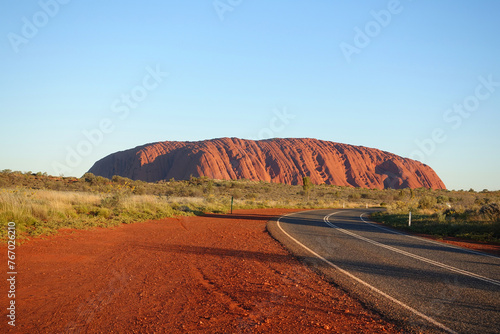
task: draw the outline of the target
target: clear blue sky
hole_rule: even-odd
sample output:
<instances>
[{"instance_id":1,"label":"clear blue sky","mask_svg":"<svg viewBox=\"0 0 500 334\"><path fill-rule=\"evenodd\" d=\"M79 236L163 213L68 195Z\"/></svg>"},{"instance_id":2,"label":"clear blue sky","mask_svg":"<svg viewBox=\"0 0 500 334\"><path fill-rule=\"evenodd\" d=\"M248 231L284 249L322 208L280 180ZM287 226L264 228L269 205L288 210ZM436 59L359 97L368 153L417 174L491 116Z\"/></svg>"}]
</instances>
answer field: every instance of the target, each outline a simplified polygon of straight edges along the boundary
<instances>
[{"instance_id":1,"label":"clear blue sky","mask_svg":"<svg viewBox=\"0 0 500 334\"><path fill-rule=\"evenodd\" d=\"M224 137L257 139L271 137L307 137L377 148L427 163L437 172L449 189L500 189L500 19L500 1L348 1L221 0L193 1L93 1L44 0L40 1L3 1L0 12L0 93L2 120L0 127L0 169L47 172L54 175L81 176L99 159L111 153L147 143L168 140L199 140Z\"/></svg>"}]
</instances>

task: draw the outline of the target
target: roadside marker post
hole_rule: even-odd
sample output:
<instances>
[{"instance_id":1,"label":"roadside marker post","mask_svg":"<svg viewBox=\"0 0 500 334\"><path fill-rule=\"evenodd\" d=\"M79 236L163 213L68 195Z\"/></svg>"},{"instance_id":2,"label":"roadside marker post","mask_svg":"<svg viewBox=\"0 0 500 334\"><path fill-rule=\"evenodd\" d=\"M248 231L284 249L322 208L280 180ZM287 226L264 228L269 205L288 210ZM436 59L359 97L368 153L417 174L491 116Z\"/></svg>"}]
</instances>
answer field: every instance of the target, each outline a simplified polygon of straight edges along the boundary
<instances>
[{"instance_id":1,"label":"roadside marker post","mask_svg":"<svg viewBox=\"0 0 500 334\"><path fill-rule=\"evenodd\" d=\"M411 210L409 213L409 217L408 226L411 227Z\"/></svg>"},{"instance_id":2,"label":"roadside marker post","mask_svg":"<svg viewBox=\"0 0 500 334\"><path fill-rule=\"evenodd\" d=\"M231 200L231 215L233 212L233 201L234 197L232 195Z\"/></svg>"}]
</instances>

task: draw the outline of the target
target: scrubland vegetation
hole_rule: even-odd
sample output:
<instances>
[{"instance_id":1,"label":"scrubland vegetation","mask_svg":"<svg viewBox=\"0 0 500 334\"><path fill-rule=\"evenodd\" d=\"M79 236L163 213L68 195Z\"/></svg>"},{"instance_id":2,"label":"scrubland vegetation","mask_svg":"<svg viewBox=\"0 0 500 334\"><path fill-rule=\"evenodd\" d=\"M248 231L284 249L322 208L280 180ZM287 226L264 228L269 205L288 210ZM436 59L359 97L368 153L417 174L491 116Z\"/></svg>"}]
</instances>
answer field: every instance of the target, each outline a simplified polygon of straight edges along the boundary
<instances>
[{"instance_id":1,"label":"scrubland vegetation","mask_svg":"<svg viewBox=\"0 0 500 334\"><path fill-rule=\"evenodd\" d=\"M410 232L428 234L440 237L450 237L496 243L500 243L500 196L500 191L493 192L483 191L479 193L471 191L424 191L404 202L400 201L395 201L387 205L387 210L372 214L371 219ZM409 226L409 212L411 212L411 226Z\"/></svg>"},{"instance_id":2,"label":"scrubland vegetation","mask_svg":"<svg viewBox=\"0 0 500 334\"><path fill-rule=\"evenodd\" d=\"M231 200L233 196L235 209L250 208L314 208L385 207L385 211L373 214L372 219L403 229L442 236L453 236L491 242L500 242L500 191L456 191L420 189L388 190L374 190L326 185L312 185L307 182L305 187L244 180L213 180L193 177L186 181L173 180L150 183L114 176L111 180L88 173L81 178L54 177L40 173L0 171L0 219L2 239L5 239L6 226L9 221L16 222L21 239L32 236L51 234L62 228L75 228L80 229L115 226L121 224L182 215L199 215L205 213L224 213L230 211ZM412 226L408 227L408 211L412 211Z\"/></svg>"}]
</instances>

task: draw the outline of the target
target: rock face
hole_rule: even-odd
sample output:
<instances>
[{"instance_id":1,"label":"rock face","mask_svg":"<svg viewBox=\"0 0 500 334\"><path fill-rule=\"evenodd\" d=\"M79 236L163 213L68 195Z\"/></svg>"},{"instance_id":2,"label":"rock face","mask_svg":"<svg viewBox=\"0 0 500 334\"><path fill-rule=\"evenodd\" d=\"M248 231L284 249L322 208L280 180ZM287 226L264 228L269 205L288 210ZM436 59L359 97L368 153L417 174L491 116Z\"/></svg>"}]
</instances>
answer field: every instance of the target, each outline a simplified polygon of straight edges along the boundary
<instances>
[{"instance_id":1,"label":"rock face","mask_svg":"<svg viewBox=\"0 0 500 334\"><path fill-rule=\"evenodd\" d=\"M302 176L309 176L312 183L369 188L422 188L445 189L445 185L430 167L417 161L400 157L390 153L376 149L312 139L272 139L256 141L233 138L221 138L196 142L180 142L168 141L149 144L112 154L96 162L89 172L108 178L118 175L132 179L150 182L173 179L179 180L187 179L191 176L204 176L215 179L246 179L289 184L302 184Z\"/></svg>"}]
</instances>

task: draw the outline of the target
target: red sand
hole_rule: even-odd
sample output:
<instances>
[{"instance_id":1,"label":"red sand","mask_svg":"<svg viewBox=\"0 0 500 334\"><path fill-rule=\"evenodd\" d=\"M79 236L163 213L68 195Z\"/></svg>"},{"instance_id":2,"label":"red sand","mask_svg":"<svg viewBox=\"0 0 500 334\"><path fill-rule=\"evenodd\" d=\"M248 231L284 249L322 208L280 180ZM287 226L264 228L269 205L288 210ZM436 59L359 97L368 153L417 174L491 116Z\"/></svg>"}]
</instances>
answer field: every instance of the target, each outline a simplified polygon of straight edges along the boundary
<instances>
[{"instance_id":1,"label":"red sand","mask_svg":"<svg viewBox=\"0 0 500 334\"><path fill-rule=\"evenodd\" d=\"M175 218L124 225L111 229L98 229L87 231L67 231L45 239L35 239L17 247L16 316L16 328L8 326L6 314L8 288L6 279L2 279L0 333L164 333L196 332L201 333L324 333L328 332L361 333L397 332L397 328L306 268L271 238L265 230L266 223L271 217L293 211L280 209L238 211L232 215L215 215L204 217ZM1 255L5 275L7 271L6 248L3 244Z\"/></svg>"}]
</instances>

